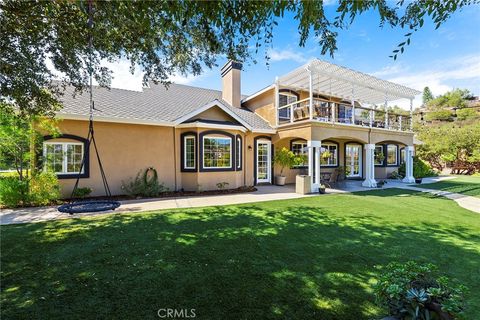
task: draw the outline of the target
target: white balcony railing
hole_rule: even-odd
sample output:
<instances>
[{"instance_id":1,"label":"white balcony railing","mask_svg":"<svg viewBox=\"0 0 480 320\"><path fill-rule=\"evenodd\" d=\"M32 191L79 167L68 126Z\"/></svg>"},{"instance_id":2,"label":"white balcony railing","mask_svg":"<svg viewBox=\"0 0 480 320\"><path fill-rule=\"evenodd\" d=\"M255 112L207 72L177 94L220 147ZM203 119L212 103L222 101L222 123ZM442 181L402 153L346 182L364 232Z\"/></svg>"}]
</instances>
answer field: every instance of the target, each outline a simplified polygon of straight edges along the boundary
<instances>
[{"instance_id":1,"label":"white balcony railing","mask_svg":"<svg viewBox=\"0 0 480 320\"><path fill-rule=\"evenodd\" d=\"M355 106L355 108L348 104L336 103L314 98L312 107L310 107L310 99L308 98L278 108L278 123L281 125L311 119L315 121L348 124L357 126L368 127L383 128L391 130L406 131L410 131L411 116L407 115L402 115L388 112L387 115L384 110L373 109L364 107Z\"/></svg>"}]
</instances>

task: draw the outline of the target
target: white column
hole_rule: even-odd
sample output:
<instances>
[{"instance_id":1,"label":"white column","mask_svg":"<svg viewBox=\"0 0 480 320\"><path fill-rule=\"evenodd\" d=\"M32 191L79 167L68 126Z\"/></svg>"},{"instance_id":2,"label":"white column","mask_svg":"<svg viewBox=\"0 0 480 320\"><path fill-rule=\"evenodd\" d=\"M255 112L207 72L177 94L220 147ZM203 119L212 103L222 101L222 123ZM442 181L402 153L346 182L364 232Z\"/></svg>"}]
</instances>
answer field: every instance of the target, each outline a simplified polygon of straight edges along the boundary
<instances>
[{"instance_id":1,"label":"white column","mask_svg":"<svg viewBox=\"0 0 480 320\"><path fill-rule=\"evenodd\" d=\"M311 192L313 193L318 192L320 185L320 157L321 141L307 140L308 154L308 174L311 180ZM315 166L313 165L315 161Z\"/></svg>"},{"instance_id":2,"label":"white column","mask_svg":"<svg viewBox=\"0 0 480 320\"><path fill-rule=\"evenodd\" d=\"M374 176L375 174L374 162L374 158L375 144L365 144L366 158L365 156L366 161L366 165L365 166L366 170L365 175L365 179L362 183L362 186L367 187L373 188L377 186L377 184Z\"/></svg>"},{"instance_id":3,"label":"white column","mask_svg":"<svg viewBox=\"0 0 480 320\"><path fill-rule=\"evenodd\" d=\"M406 168L405 172L405 176L402 182L409 183L414 183L415 179L413 175L413 158L414 146L406 146L405 149L405 164Z\"/></svg>"},{"instance_id":4,"label":"white column","mask_svg":"<svg viewBox=\"0 0 480 320\"><path fill-rule=\"evenodd\" d=\"M276 126L280 125L279 124L279 88L279 84L278 77L276 77L275 80L275 101L276 119Z\"/></svg>"},{"instance_id":5,"label":"white column","mask_svg":"<svg viewBox=\"0 0 480 320\"><path fill-rule=\"evenodd\" d=\"M309 74L309 115L310 113L309 118L312 119L313 119L313 73L309 66L308 70Z\"/></svg>"}]
</instances>

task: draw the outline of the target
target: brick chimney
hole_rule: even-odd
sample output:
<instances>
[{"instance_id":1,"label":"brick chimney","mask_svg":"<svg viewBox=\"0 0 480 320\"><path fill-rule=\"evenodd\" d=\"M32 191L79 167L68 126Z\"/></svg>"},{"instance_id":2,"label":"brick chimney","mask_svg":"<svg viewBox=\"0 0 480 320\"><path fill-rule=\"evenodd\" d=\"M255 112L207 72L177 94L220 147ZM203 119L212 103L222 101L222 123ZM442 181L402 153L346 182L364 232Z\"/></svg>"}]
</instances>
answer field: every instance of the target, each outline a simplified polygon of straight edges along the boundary
<instances>
[{"instance_id":1,"label":"brick chimney","mask_svg":"<svg viewBox=\"0 0 480 320\"><path fill-rule=\"evenodd\" d=\"M222 99L230 103L234 107L241 108L241 75L242 63L230 60L221 68L222 84Z\"/></svg>"}]
</instances>

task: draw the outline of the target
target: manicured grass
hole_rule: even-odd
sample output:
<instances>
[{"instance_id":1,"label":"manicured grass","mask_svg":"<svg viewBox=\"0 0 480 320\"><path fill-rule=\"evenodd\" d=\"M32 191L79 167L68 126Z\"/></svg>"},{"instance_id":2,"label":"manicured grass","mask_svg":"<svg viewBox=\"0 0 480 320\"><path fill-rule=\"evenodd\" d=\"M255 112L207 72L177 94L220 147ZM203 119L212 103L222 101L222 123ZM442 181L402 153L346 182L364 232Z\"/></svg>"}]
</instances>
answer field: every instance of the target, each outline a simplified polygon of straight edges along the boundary
<instances>
[{"instance_id":1,"label":"manicured grass","mask_svg":"<svg viewBox=\"0 0 480 320\"><path fill-rule=\"evenodd\" d=\"M301 199L209 208L172 210L149 213L135 213L22 225L2 226L1 231L1 319L25 318L48 319L156 319L158 308L195 309L197 319L377 319L385 312L375 306L372 287L379 272L374 266L396 261L414 260L435 263L443 273L469 286L467 319L480 319L480 216L459 207L455 202L428 194L396 189L389 189L353 194L320 196Z\"/></svg>"},{"instance_id":2,"label":"manicured grass","mask_svg":"<svg viewBox=\"0 0 480 320\"><path fill-rule=\"evenodd\" d=\"M442 190L457 193L478 197L480 198L480 177L468 176L456 176L456 179L447 180L429 184L417 185L414 186L438 190Z\"/></svg>"}]
</instances>

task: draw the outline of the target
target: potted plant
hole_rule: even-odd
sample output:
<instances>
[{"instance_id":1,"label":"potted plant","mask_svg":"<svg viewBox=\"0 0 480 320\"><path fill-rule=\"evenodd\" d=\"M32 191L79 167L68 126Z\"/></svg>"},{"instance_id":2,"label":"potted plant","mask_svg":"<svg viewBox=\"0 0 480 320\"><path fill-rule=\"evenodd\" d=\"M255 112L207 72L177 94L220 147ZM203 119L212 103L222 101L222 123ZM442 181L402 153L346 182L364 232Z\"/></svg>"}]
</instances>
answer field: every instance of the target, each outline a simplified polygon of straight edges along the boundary
<instances>
[{"instance_id":1,"label":"potted plant","mask_svg":"<svg viewBox=\"0 0 480 320\"><path fill-rule=\"evenodd\" d=\"M274 158L274 163L280 166L280 174L275 176L275 184L281 186L285 185L285 182L286 178L283 174L284 170L286 167L290 168L296 165L299 161L297 156L291 151L284 147L276 152Z\"/></svg>"},{"instance_id":2,"label":"potted plant","mask_svg":"<svg viewBox=\"0 0 480 320\"><path fill-rule=\"evenodd\" d=\"M377 163L382 163L382 165L385 159L385 154L384 156L383 152L378 152L380 153L376 153L374 157L375 157L376 164Z\"/></svg>"},{"instance_id":3,"label":"potted plant","mask_svg":"<svg viewBox=\"0 0 480 320\"><path fill-rule=\"evenodd\" d=\"M322 151L321 156L322 164L326 164L328 163L328 159L332 156L332 153L329 151L327 150L323 152Z\"/></svg>"},{"instance_id":4,"label":"potted plant","mask_svg":"<svg viewBox=\"0 0 480 320\"><path fill-rule=\"evenodd\" d=\"M323 184L322 183L319 187L319 193L321 194L325 194L326 192L326 186Z\"/></svg>"},{"instance_id":5,"label":"potted plant","mask_svg":"<svg viewBox=\"0 0 480 320\"><path fill-rule=\"evenodd\" d=\"M421 184L422 182L422 177L415 177L415 183L417 184Z\"/></svg>"}]
</instances>

